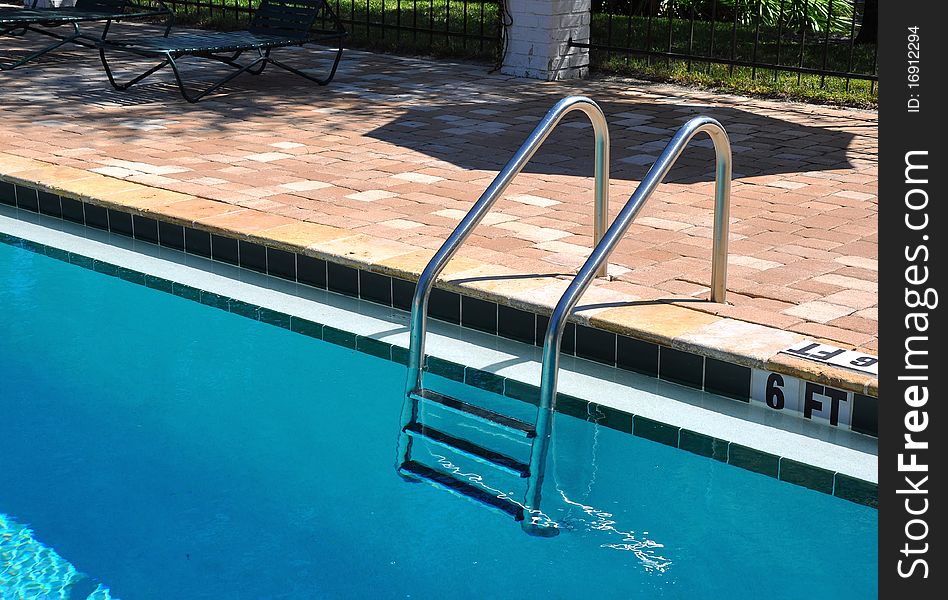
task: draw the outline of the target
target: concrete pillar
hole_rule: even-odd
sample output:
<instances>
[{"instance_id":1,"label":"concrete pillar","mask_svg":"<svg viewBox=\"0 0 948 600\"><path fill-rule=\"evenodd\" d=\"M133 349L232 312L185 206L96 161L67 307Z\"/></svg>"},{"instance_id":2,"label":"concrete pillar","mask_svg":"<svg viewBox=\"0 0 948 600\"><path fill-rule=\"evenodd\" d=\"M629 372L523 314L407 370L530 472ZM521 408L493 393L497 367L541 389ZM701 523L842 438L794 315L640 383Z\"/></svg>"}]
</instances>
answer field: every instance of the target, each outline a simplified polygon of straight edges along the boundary
<instances>
[{"instance_id":1,"label":"concrete pillar","mask_svg":"<svg viewBox=\"0 0 948 600\"><path fill-rule=\"evenodd\" d=\"M513 23L506 29L507 50L501 72L505 74L551 81L586 77L589 66L589 49L568 46L568 41L588 43L590 34L591 10L591 0L505 0Z\"/></svg>"},{"instance_id":2,"label":"concrete pillar","mask_svg":"<svg viewBox=\"0 0 948 600\"><path fill-rule=\"evenodd\" d=\"M23 6L26 8L66 8L76 5L76 0L23 0Z\"/></svg>"},{"instance_id":3,"label":"concrete pillar","mask_svg":"<svg viewBox=\"0 0 948 600\"><path fill-rule=\"evenodd\" d=\"M75 0L23 0L23 7L41 9L50 8L71 7L75 5Z\"/></svg>"}]
</instances>

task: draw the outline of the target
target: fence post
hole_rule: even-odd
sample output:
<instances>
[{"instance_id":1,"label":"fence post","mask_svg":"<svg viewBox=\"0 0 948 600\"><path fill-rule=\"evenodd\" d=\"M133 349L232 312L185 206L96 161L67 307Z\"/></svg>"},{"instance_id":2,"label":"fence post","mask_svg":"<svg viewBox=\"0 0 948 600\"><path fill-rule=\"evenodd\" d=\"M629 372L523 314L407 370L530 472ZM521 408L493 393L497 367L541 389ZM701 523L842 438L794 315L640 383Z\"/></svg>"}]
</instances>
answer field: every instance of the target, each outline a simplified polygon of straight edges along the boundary
<instances>
[{"instance_id":1,"label":"fence post","mask_svg":"<svg viewBox=\"0 0 948 600\"><path fill-rule=\"evenodd\" d=\"M586 77L589 67L589 49L570 46L569 41L588 43L590 35L591 9L591 0L505 0L511 23L506 29L507 49L502 68L504 74L552 81Z\"/></svg>"}]
</instances>

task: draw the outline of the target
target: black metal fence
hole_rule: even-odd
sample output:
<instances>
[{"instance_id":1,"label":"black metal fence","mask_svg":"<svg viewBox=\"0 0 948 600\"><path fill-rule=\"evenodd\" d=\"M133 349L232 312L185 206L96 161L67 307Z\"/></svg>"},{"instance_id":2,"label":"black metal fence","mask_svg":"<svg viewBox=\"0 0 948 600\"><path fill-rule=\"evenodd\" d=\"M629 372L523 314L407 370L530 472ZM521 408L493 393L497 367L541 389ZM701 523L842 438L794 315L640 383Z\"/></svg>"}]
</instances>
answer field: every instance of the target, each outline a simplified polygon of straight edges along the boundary
<instances>
[{"instance_id":1,"label":"black metal fence","mask_svg":"<svg viewBox=\"0 0 948 600\"><path fill-rule=\"evenodd\" d=\"M779 87L815 90L828 89L870 97L875 95L877 80L876 41L878 0L593 0L590 43L592 65L598 69L677 78L735 82L739 91L754 91L765 83ZM504 49L503 27L510 20L505 0L327 0L351 34L347 45L393 52L476 58L500 62ZM210 25L216 27L246 26L260 0L165 0L177 13L182 23Z\"/></svg>"},{"instance_id":2,"label":"black metal fence","mask_svg":"<svg viewBox=\"0 0 948 600\"><path fill-rule=\"evenodd\" d=\"M501 48L501 29L503 0L328 0L328 4L340 18L350 33L347 44L381 50L490 59L497 59ZM237 27L248 23L259 0L165 0L175 11L180 21L222 27Z\"/></svg>"},{"instance_id":3,"label":"black metal fence","mask_svg":"<svg viewBox=\"0 0 948 600\"><path fill-rule=\"evenodd\" d=\"M830 78L840 81L848 91L853 80L867 82L872 94L878 81L876 40L878 0L594 0L590 44L593 64L602 67L661 72L662 68L684 70L688 73L722 71L733 77L737 68L741 77L777 79L791 74L797 83L815 78L821 88Z\"/></svg>"}]
</instances>

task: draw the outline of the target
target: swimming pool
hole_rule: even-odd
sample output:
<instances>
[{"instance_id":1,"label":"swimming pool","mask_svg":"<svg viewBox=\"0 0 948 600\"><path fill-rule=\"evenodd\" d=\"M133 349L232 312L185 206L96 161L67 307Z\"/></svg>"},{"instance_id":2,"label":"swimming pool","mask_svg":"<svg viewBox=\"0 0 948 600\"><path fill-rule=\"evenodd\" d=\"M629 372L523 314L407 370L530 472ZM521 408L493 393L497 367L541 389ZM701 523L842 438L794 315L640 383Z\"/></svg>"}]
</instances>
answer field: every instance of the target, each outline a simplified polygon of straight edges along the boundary
<instances>
[{"instance_id":1,"label":"swimming pool","mask_svg":"<svg viewBox=\"0 0 948 600\"><path fill-rule=\"evenodd\" d=\"M551 540L526 536L512 519L428 485L406 483L395 471L397 434L405 372L402 365L0 243L0 452L0 515L33 529L33 536L87 576L72 596L84 598L101 584L117 598L628 598L633 597L862 598L875 597L877 511L613 430L594 404L587 407L587 420L558 413L542 508L564 528ZM431 462L476 468L432 445L428 448ZM485 474L487 486L520 491L513 479ZM15 580L0 578L0 597L16 596ZM448 391L458 383L428 378ZM499 403L485 391L466 393Z\"/></svg>"}]
</instances>

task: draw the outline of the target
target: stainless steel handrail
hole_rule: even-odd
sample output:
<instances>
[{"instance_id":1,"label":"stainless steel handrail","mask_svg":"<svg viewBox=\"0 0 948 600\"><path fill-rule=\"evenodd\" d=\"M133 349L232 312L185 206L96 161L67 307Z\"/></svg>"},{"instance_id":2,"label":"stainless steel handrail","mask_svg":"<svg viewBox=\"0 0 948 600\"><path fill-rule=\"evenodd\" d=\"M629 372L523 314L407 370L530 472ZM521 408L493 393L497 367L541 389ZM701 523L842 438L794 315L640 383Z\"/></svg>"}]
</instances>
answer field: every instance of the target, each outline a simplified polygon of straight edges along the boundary
<instances>
[{"instance_id":1,"label":"stainless steel handrail","mask_svg":"<svg viewBox=\"0 0 948 600\"><path fill-rule=\"evenodd\" d=\"M690 140L698 133L705 132L711 137L716 155L714 225L712 257L711 301L725 303L731 169L731 150L727 134L720 122L708 117L695 117L681 127L664 150L563 294L552 313L544 340L539 409L536 427L537 435L530 458L530 474L525 497L528 513L538 514L545 464L549 448L559 366L560 342L568 317L592 281L600 265L604 264L654 190L671 169ZM528 533L538 534L543 525L530 518L524 518L523 527Z\"/></svg>"},{"instance_id":2,"label":"stainless steel handrail","mask_svg":"<svg viewBox=\"0 0 948 600\"><path fill-rule=\"evenodd\" d=\"M519 174L564 116L573 111L580 110L588 116L593 126L595 138L595 161L594 165L595 189L594 243L598 243L602 239L608 217L609 156L609 138L607 122L601 108L592 100L581 95L561 99L546 115L431 259L420 276L411 304L410 339L406 393L410 393L421 386L426 331L427 307L430 292L436 279L457 250L502 194L515 176ZM606 264L597 266L598 274L605 275Z\"/></svg>"}]
</instances>

